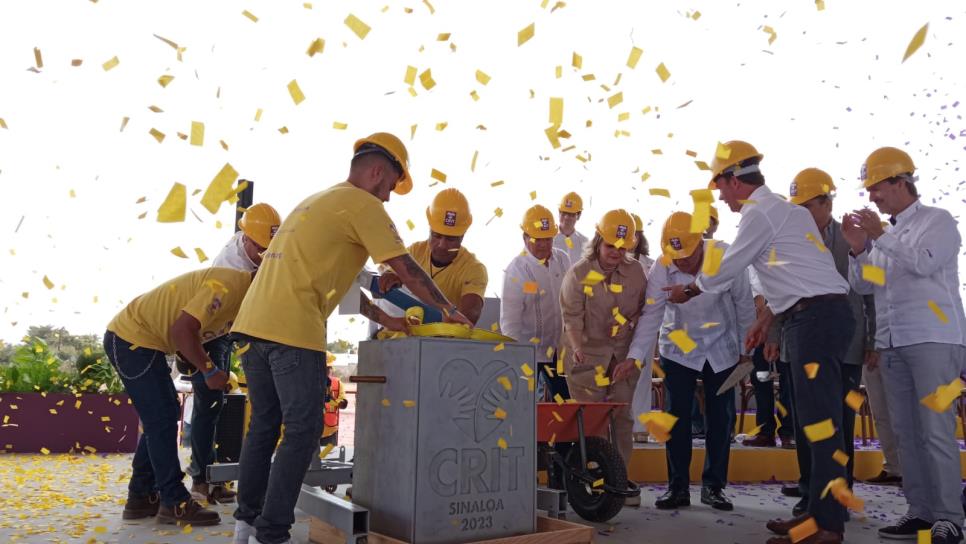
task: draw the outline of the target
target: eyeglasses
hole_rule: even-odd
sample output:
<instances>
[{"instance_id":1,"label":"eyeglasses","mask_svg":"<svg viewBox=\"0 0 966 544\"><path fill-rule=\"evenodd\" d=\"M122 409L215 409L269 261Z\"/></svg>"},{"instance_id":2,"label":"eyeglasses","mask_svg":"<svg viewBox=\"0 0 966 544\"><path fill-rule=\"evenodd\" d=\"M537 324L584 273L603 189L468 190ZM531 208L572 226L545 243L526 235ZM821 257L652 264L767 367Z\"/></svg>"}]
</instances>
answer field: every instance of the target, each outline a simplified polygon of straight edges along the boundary
<instances>
[{"instance_id":1,"label":"eyeglasses","mask_svg":"<svg viewBox=\"0 0 966 544\"><path fill-rule=\"evenodd\" d=\"M382 147L374 144L368 144L368 143L359 147L353 157L353 159L360 156L373 153L379 154L388 160L397 174L397 182L402 180L404 173L403 167L395 157Z\"/></svg>"}]
</instances>

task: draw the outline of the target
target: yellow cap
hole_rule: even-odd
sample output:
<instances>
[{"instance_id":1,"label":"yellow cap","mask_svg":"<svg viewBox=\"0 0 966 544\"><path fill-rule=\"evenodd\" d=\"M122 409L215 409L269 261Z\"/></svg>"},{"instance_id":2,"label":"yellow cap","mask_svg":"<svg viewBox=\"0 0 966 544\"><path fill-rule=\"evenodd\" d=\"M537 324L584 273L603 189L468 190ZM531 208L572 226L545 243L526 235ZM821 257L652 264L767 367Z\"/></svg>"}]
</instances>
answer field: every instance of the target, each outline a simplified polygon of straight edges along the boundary
<instances>
[{"instance_id":1,"label":"yellow cap","mask_svg":"<svg viewBox=\"0 0 966 544\"><path fill-rule=\"evenodd\" d=\"M257 244L263 248L267 248L271 240L277 232L281 222L278 212L270 205L263 203L259 203L248 208L238 223L240 230L247 236Z\"/></svg>"},{"instance_id":2,"label":"yellow cap","mask_svg":"<svg viewBox=\"0 0 966 544\"><path fill-rule=\"evenodd\" d=\"M531 238L538 239L552 238L557 235L558 229L551 211L545 207L540 205L534 205L525 212L521 225L521 229Z\"/></svg>"},{"instance_id":3,"label":"yellow cap","mask_svg":"<svg viewBox=\"0 0 966 544\"><path fill-rule=\"evenodd\" d=\"M639 232L644 230L643 229L643 223L642 219L638 214L634 213L631 214L634 220L635 226L635 230Z\"/></svg>"},{"instance_id":4,"label":"yellow cap","mask_svg":"<svg viewBox=\"0 0 966 544\"><path fill-rule=\"evenodd\" d=\"M790 186L789 193L791 203L800 205L820 195L828 195L835 191L836 187L830 175L818 168L806 168L797 174Z\"/></svg>"},{"instance_id":5,"label":"yellow cap","mask_svg":"<svg viewBox=\"0 0 966 544\"><path fill-rule=\"evenodd\" d=\"M722 145L716 150L714 158L711 164L712 176L708 186L709 189L716 189L716 179L721 175L733 167L746 160L753 158L763 159L763 155L759 153L755 147L746 142L738 140L733 140ZM719 155L719 151L723 151L728 157L723 157ZM739 172L735 175L741 175Z\"/></svg>"},{"instance_id":6,"label":"yellow cap","mask_svg":"<svg viewBox=\"0 0 966 544\"><path fill-rule=\"evenodd\" d=\"M911 158L906 152L894 147L882 147L870 154L863 165L860 176L864 188L868 188L884 180L903 174L912 174L916 169Z\"/></svg>"},{"instance_id":7,"label":"yellow cap","mask_svg":"<svg viewBox=\"0 0 966 544\"><path fill-rule=\"evenodd\" d=\"M662 241L661 245L663 254L670 259L683 259L692 255L702 240L702 233L691 233L691 226L692 218L691 214L684 212L675 212L666 220L662 232Z\"/></svg>"},{"instance_id":8,"label":"yellow cap","mask_svg":"<svg viewBox=\"0 0 966 544\"><path fill-rule=\"evenodd\" d=\"M463 236L472 223L472 217L466 197L458 190L453 188L443 190L438 193L431 204L426 210L426 216L432 231L447 236Z\"/></svg>"},{"instance_id":9,"label":"yellow cap","mask_svg":"<svg viewBox=\"0 0 966 544\"><path fill-rule=\"evenodd\" d=\"M413 182L409 172L409 158L407 149L400 139L389 133L380 132L358 140L355 143L353 149L354 153L358 152L359 148L366 144L372 144L377 146L388 152L391 157L395 159L402 171L402 177L394 188L394 192L400 195L404 195L410 192L413 186Z\"/></svg>"},{"instance_id":10,"label":"yellow cap","mask_svg":"<svg viewBox=\"0 0 966 544\"><path fill-rule=\"evenodd\" d=\"M572 213L579 213L583 211L583 205L582 198L575 192L569 192L561 200L558 211Z\"/></svg>"},{"instance_id":11,"label":"yellow cap","mask_svg":"<svg viewBox=\"0 0 966 544\"><path fill-rule=\"evenodd\" d=\"M601 235L604 241L608 244L617 246L619 241L623 241L620 247L630 249L634 246L635 240L635 222L633 216L627 211L623 209L617 209L606 212L596 226L597 233Z\"/></svg>"}]
</instances>

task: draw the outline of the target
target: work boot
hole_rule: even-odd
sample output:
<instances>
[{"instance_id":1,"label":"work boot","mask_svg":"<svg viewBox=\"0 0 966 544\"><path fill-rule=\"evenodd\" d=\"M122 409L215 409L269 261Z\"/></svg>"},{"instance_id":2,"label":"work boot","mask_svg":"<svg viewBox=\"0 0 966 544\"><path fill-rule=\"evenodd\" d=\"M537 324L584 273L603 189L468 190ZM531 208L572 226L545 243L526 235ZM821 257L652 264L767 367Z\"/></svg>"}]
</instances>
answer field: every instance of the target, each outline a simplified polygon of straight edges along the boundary
<instances>
[{"instance_id":1,"label":"work boot","mask_svg":"<svg viewBox=\"0 0 966 544\"><path fill-rule=\"evenodd\" d=\"M807 520L811 516L807 514L804 514L788 520L771 520L766 523L766 528L773 533L780 535L788 535L790 530L794 527Z\"/></svg>"},{"instance_id":2,"label":"work boot","mask_svg":"<svg viewBox=\"0 0 966 544\"><path fill-rule=\"evenodd\" d=\"M160 496L158 492L154 491L148 495L137 497L129 496L125 504L122 514L122 519L127 520L135 520L155 516L158 512L160 504Z\"/></svg>"},{"instance_id":3,"label":"work boot","mask_svg":"<svg viewBox=\"0 0 966 544\"><path fill-rule=\"evenodd\" d=\"M157 520L161 523L170 524L200 526L210 526L220 524L220 517L217 512L204 508L198 501L189 498L188 500L172 507L161 505L157 514Z\"/></svg>"},{"instance_id":4,"label":"work boot","mask_svg":"<svg viewBox=\"0 0 966 544\"><path fill-rule=\"evenodd\" d=\"M704 504L708 505L717 510L730 511L734 508L733 504L724 494L721 488L702 487L700 501Z\"/></svg>"},{"instance_id":5,"label":"work boot","mask_svg":"<svg viewBox=\"0 0 966 544\"><path fill-rule=\"evenodd\" d=\"M690 506L690 495L688 490L669 490L656 500L655 507L661 510L667 510L676 509L680 507L685 507Z\"/></svg>"}]
</instances>

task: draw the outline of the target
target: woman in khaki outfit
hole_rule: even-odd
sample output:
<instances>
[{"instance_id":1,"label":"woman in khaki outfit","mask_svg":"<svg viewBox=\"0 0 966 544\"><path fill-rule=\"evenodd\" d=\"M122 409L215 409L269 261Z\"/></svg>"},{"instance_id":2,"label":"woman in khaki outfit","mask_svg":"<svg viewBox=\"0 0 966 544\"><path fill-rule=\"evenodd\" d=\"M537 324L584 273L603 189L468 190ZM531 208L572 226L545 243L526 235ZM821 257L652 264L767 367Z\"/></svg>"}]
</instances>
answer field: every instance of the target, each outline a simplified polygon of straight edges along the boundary
<instances>
[{"instance_id":1,"label":"woman in khaki outfit","mask_svg":"<svg viewBox=\"0 0 966 544\"><path fill-rule=\"evenodd\" d=\"M635 247L635 223L631 214L623 209L608 211L596 225L596 233L583 258L573 265L563 280L560 297L567 353L564 364L571 396L579 402L599 402L604 401L628 403L616 413L616 445L626 464L630 463L632 448L632 416L630 406L640 371L633 361L625 362L637 320L645 302L646 277L640 264L626 252Z\"/></svg>"}]
</instances>

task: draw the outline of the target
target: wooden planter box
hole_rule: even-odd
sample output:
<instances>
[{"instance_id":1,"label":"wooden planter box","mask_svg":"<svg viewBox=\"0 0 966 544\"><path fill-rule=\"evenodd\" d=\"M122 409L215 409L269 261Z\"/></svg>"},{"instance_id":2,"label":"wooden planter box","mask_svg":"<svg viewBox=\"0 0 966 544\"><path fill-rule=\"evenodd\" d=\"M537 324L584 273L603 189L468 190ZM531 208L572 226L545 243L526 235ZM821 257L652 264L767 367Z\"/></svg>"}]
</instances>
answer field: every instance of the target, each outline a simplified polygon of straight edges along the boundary
<instances>
[{"instance_id":1,"label":"wooden planter box","mask_svg":"<svg viewBox=\"0 0 966 544\"><path fill-rule=\"evenodd\" d=\"M593 544L595 528L562 520L537 516L537 532L532 534L507 537L475 542L470 544ZM314 544L346 544L346 537L340 530L314 517L310 521L309 541ZM367 539L368 544L408 544L403 541L370 532Z\"/></svg>"},{"instance_id":2,"label":"wooden planter box","mask_svg":"<svg viewBox=\"0 0 966 544\"><path fill-rule=\"evenodd\" d=\"M51 453L83 452L94 453L129 453L136 450L139 420L137 413L126 394L106 395L102 394L18 393L0 393L0 451L10 453L36 453L45 451Z\"/></svg>"}]
</instances>

